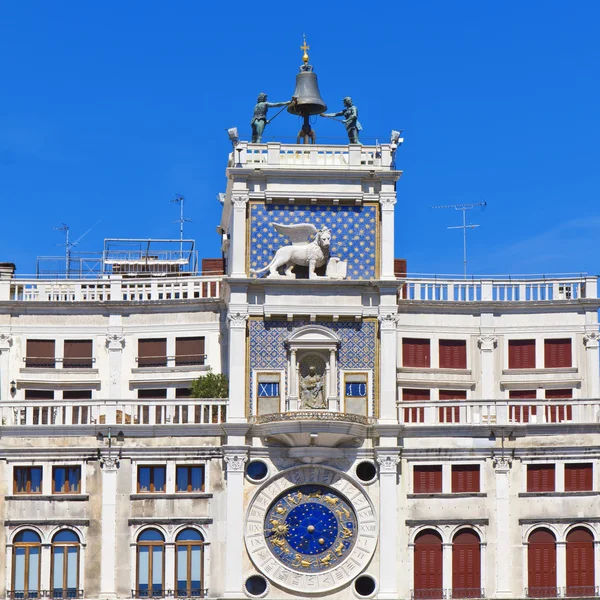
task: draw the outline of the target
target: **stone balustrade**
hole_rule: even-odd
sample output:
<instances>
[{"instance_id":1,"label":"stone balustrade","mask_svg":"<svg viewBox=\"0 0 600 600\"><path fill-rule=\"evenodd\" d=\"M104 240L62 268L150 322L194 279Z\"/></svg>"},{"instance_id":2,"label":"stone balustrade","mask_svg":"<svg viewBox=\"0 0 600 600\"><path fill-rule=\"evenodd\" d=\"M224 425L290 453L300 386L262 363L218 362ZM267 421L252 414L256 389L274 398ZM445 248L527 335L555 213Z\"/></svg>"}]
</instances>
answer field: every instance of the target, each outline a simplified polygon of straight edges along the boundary
<instances>
[{"instance_id":1,"label":"stone balustrade","mask_svg":"<svg viewBox=\"0 0 600 600\"><path fill-rule=\"evenodd\" d=\"M525 278L474 278L462 279L430 277L417 278L411 277L403 278L398 295L399 302L409 301L470 302L529 302L592 299L597 299L597 277L587 276L573 276L571 277Z\"/></svg>"}]
</instances>

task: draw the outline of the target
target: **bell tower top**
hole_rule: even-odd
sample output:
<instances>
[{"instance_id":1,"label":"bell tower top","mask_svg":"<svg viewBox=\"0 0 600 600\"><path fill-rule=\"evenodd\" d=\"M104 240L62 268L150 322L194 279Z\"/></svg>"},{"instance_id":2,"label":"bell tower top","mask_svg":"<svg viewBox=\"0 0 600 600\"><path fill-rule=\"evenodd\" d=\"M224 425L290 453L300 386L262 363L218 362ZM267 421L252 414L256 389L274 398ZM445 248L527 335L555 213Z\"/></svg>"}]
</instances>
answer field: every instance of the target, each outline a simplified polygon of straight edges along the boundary
<instances>
[{"instance_id":1,"label":"bell tower top","mask_svg":"<svg viewBox=\"0 0 600 600\"><path fill-rule=\"evenodd\" d=\"M303 51L303 55L302 59L305 66L308 66L309 57L307 52L310 48L311 47L307 45L306 40L306 34L303 34L303 45L299 48Z\"/></svg>"}]
</instances>

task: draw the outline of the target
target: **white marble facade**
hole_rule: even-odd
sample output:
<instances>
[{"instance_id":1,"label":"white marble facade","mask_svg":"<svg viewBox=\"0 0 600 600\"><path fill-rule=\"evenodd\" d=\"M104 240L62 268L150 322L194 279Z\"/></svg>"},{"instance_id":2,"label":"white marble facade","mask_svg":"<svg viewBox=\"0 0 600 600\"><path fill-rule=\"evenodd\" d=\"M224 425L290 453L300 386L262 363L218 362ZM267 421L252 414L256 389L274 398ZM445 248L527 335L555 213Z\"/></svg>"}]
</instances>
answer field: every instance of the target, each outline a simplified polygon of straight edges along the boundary
<instances>
[{"instance_id":1,"label":"white marble facade","mask_svg":"<svg viewBox=\"0 0 600 600\"><path fill-rule=\"evenodd\" d=\"M15 277L10 263L0 263L0 504L4 526L0 531L0 593L12 598L61 597L368 598L550 597L596 595L600 572L598 498L600 494L598 329L596 277L468 281L396 277L393 258L402 254L402 237L394 233L394 208L402 200L394 146L305 146L240 143L230 158L221 224L226 276L46 281ZM265 267L287 241L270 223L330 229L330 255L345 266L335 274L317 266L315 279L300 264L292 278L251 272ZM228 399L190 399L184 390L209 368L229 376ZM91 356L84 366L68 363L71 341L90 341ZM195 360L181 360L179 345L201 341ZM536 571L532 563L538 550L550 557L550 567ZM146 341L161 354L155 363L141 353ZM53 356L33 357L32 348L52 348ZM573 567L574 556L587 560L585 569Z\"/></svg>"}]
</instances>

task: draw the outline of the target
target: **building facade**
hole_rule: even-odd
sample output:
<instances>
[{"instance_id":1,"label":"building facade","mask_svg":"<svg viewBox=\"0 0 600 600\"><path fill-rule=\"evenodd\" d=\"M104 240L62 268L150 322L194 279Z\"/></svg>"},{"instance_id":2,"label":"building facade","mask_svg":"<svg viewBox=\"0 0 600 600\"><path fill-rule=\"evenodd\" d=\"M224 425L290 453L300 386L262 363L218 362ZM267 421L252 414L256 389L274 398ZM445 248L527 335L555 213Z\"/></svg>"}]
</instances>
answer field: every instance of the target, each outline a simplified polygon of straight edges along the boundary
<instances>
[{"instance_id":1,"label":"building facade","mask_svg":"<svg viewBox=\"0 0 600 600\"><path fill-rule=\"evenodd\" d=\"M598 596L600 523L600 387L596 277L451 279L407 277L395 255L394 213L401 171L396 168L397 145L299 145L238 143L230 156L219 231L223 244L223 272L203 275L120 268L98 278L18 278L11 263L0 265L0 512L4 521L0 534L0 591L10 598L245 598L542 598ZM228 398L190 398L190 383L210 370L229 377Z\"/></svg>"}]
</instances>

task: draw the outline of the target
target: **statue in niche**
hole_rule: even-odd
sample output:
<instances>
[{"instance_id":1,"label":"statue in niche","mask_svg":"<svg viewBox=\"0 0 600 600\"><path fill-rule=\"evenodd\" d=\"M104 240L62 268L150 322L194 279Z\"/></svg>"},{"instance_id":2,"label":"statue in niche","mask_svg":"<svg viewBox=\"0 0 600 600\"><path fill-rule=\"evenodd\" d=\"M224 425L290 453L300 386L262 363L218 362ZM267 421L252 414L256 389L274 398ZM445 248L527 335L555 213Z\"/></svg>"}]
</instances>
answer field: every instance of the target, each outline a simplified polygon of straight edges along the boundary
<instances>
[{"instance_id":1,"label":"statue in niche","mask_svg":"<svg viewBox=\"0 0 600 600\"><path fill-rule=\"evenodd\" d=\"M323 378L322 376L318 374L314 365L311 365L306 376L300 378L300 409L323 409L327 408Z\"/></svg>"}]
</instances>

